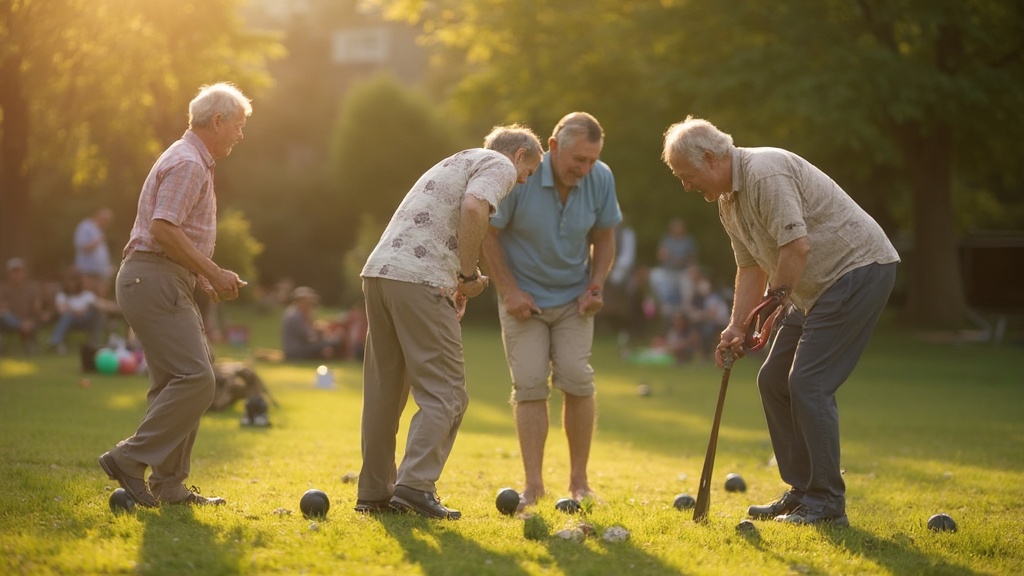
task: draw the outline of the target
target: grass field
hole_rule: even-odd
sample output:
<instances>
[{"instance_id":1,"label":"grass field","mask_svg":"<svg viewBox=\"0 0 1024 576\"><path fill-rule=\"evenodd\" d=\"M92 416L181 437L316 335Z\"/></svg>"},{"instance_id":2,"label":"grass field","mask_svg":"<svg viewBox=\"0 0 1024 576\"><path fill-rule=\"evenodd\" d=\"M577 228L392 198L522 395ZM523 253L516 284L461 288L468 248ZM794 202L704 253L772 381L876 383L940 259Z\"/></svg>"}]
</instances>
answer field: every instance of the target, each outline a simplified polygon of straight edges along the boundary
<instances>
[{"instance_id":1,"label":"grass field","mask_svg":"<svg viewBox=\"0 0 1024 576\"><path fill-rule=\"evenodd\" d=\"M445 503L464 512L459 522L441 522L401 515L366 517L354 514L355 486L349 479L360 468L360 364L332 363L337 385L332 391L314 387L316 364L256 363L281 407L271 410L271 429L240 428L241 407L204 417L188 482L230 501L218 509L172 507L115 515L108 510L107 497L115 487L96 465L96 457L136 429L145 408L146 377L92 375L84 388L75 356L0 357L0 574L846 574L1021 574L1024 566L1024 351L1019 346L929 345L887 324L878 332L858 370L840 393L850 528L796 527L761 521L757 535L735 531L749 504L772 501L784 488L775 469L754 381L757 361L741 360L734 369L720 437L709 523L698 525L671 505L676 493L696 494L721 374L713 365L639 366L621 361L612 337L598 340L593 360L598 378L599 423L590 465L591 481L603 501L584 518L598 534L576 543L553 535L579 519L554 510L568 483L568 457L556 398L545 463L548 495L536 509L553 536L536 540L524 539L524 520L500 515L493 498L501 486L521 488L522 469L508 401L509 381L496 328L467 326L465 340L471 406L438 489ZM254 315L238 308L230 317L250 325L252 346L275 347L277 315ZM297 504L304 491L315 486L331 496L331 513L317 524L303 518ZM943 511L959 522L958 533L934 533L925 528L928 517ZM745 493L727 493L722 485L728 472L741 473L750 489ZM606 543L599 534L615 524L631 532L626 542ZM222 347L220 357L244 358L247 349ZM653 390L648 398L635 393L641 382Z\"/></svg>"}]
</instances>

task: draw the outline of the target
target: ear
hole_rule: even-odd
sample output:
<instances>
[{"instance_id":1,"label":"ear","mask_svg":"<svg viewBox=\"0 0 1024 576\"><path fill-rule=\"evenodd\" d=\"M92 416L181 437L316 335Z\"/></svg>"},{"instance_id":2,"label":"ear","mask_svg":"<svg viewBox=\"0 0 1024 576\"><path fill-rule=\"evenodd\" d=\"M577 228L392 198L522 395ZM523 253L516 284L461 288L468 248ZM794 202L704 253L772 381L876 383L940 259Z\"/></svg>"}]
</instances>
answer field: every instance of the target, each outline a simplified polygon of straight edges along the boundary
<instances>
[{"instance_id":1,"label":"ear","mask_svg":"<svg viewBox=\"0 0 1024 576\"><path fill-rule=\"evenodd\" d=\"M703 154L704 160L706 165L712 168L716 166L719 159L715 156L713 152L709 150L705 150Z\"/></svg>"},{"instance_id":2,"label":"ear","mask_svg":"<svg viewBox=\"0 0 1024 576\"><path fill-rule=\"evenodd\" d=\"M553 136L548 139L548 148L549 152L557 153L558 147L558 140Z\"/></svg>"}]
</instances>

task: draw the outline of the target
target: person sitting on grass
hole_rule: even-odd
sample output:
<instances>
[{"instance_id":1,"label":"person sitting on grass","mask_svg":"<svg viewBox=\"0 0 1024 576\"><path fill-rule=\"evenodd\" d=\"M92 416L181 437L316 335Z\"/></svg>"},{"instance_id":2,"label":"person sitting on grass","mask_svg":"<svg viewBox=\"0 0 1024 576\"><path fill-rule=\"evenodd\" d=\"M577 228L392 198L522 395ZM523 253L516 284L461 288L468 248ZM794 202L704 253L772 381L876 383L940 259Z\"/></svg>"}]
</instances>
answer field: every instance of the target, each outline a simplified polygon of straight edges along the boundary
<instances>
[{"instance_id":1,"label":"person sitting on grass","mask_svg":"<svg viewBox=\"0 0 1024 576\"><path fill-rule=\"evenodd\" d=\"M292 303L285 309L281 330L282 346L286 360L324 359L337 357L340 349L340 340L330 334L324 322L316 320L314 313L319 301L319 296L312 288L301 286L294 289L291 295Z\"/></svg>"},{"instance_id":2,"label":"person sitting on grass","mask_svg":"<svg viewBox=\"0 0 1024 576\"><path fill-rule=\"evenodd\" d=\"M46 320L43 309L42 290L39 283L29 278L25 260L15 256L7 261L7 282L0 284L0 336L5 332L17 333L20 338L23 351L27 354L34 354L36 350L36 332Z\"/></svg>"},{"instance_id":3,"label":"person sitting on grass","mask_svg":"<svg viewBox=\"0 0 1024 576\"><path fill-rule=\"evenodd\" d=\"M697 328L683 312L677 311L671 315L670 324L665 335L665 348L674 358L676 362L680 364L689 362L701 349L701 337Z\"/></svg>"},{"instance_id":4,"label":"person sitting on grass","mask_svg":"<svg viewBox=\"0 0 1024 576\"><path fill-rule=\"evenodd\" d=\"M61 291L56 295L55 304L58 317L57 322L48 344L49 348L61 354L66 352L66 335L73 330L82 331L87 335L89 345L98 346L102 339L104 302L91 290L86 288L86 282L82 273L76 268L72 267L65 272Z\"/></svg>"}]
</instances>

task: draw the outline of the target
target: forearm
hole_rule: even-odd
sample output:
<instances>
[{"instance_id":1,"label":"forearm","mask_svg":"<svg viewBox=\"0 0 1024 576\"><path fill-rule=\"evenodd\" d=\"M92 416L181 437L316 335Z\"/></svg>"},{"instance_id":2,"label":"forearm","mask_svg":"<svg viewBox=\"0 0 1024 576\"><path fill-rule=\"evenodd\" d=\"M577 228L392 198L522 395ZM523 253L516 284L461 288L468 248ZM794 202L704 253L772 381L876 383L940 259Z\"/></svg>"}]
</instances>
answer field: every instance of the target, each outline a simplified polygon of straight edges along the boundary
<instances>
[{"instance_id":1,"label":"forearm","mask_svg":"<svg viewBox=\"0 0 1024 576\"><path fill-rule=\"evenodd\" d=\"M602 289L615 258L616 249L614 233L614 229L598 229L593 231L591 236L592 248L591 274L590 285Z\"/></svg>"},{"instance_id":2,"label":"forearm","mask_svg":"<svg viewBox=\"0 0 1024 576\"><path fill-rule=\"evenodd\" d=\"M483 241L487 231L490 212L490 204L468 193L463 199L458 233L459 245L460 273L467 276L471 275L476 271L480 258Z\"/></svg>"},{"instance_id":3,"label":"forearm","mask_svg":"<svg viewBox=\"0 0 1024 576\"><path fill-rule=\"evenodd\" d=\"M167 256L176 262L184 266L194 273L210 279L220 268L214 262L199 251L179 227L167 221L155 218L151 223L151 233L160 245Z\"/></svg>"},{"instance_id":4,"label":"forearm","mask_svg":"<svg viewBox=\"0 0 1024 576\"><path fill-rule=\"evenodd\" d=\"M750 266L737 269L733 307L730 319L730 326L742 327L750 313L762 299L767 282L767 273L758 266Z\"/></svg>"},{"instance_id":5,"label":"forearm","mask_svg":"<svg viewBox=\"0 0 1024 576\"><path fill-rule=\"evenodd\" d=\"M482 254L486 273L499 292L504 293L510 290L519 288L506 262L498 237L501 229L491 226L486 231L482 244Z\"/></svg>"}]
</instances>

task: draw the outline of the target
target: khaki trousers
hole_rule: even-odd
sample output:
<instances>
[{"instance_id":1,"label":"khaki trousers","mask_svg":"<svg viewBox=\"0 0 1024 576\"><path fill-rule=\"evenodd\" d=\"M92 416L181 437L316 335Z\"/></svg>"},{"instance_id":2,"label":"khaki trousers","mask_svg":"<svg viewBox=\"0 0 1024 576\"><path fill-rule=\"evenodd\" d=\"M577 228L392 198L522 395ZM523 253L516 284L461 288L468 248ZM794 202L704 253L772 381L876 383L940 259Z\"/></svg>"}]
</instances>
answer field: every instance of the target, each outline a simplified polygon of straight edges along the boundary
<instances>
[{"instance_id":1,"label":"khaki trousers","mask_svg":"<svg viewBox=\"0 0 1024 576\"><path fill-rule=\"evenodd\" d=\"M362 449L363 463L358 482L358 498L362 500L386 500L391 497L396 483L427 493L436 491L436 483L450 454L469 401L466 389L461 331L453 303L435 287L378 278L364 278L363 289L369 325L364 360L362 427ZM419 409L412 418L401 466L395 468L396 440L400 419L410 393Z\"/></svg>"},{"instance_id":2,"label":"khaki trousers","mask_svg":"<svg viewBox=\"0 0 1024 576\"><path fill-rule=\"evenodd\" d=\"M130 475L142 478L148 465L151 469L150 483L156 493L161 485L172 486L182 483L189 474L191 453L201 418L213 401L215 386L212 356L208 346L200 313L193 297L195 278L186 268L161 255L135 252L123 262L116 279L116 299L124 316L140 341L146 356L150 378L150 387L147 397L148 409L135 434L120 442L111 453L120 468Z\"/></svg>"}]
</instances>

